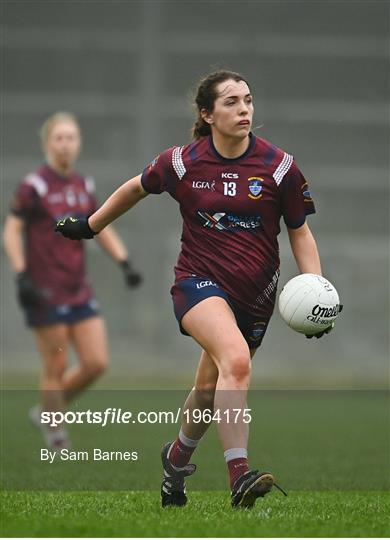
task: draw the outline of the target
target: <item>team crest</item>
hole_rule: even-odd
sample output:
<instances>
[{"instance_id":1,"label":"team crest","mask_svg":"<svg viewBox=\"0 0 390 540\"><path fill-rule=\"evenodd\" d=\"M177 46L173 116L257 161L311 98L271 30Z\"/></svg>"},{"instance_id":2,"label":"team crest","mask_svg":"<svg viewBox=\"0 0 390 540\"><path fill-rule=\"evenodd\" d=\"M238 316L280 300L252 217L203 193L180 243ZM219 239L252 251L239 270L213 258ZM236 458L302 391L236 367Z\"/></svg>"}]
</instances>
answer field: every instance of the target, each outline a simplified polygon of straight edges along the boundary
<instances>
[{"instance_id":1,"label":"team crest","mask_svg":"<svg viewBox=\"0 0 390 540\"><path fill-rule=\"evenodd\" d=\"M249 186L248 184L249 192L248 197L255 200L261 198L262 194L262 185L263 179L260 177L250 177L249 179L248 177Z\"/></svg>"}]
</instances>

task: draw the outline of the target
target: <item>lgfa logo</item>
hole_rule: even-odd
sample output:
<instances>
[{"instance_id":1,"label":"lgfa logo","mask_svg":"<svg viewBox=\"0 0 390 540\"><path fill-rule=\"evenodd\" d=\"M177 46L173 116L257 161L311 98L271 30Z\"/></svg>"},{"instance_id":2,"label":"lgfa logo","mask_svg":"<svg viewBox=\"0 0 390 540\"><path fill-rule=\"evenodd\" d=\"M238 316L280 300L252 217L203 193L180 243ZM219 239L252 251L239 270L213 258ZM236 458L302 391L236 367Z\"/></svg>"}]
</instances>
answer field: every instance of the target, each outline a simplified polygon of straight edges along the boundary
<instances>
[{"instance_id":1,"label":"lgfa logo","mask_svg":"<svg viewBox=\"0 0 390 540\"><path fill-rule=\"evenodd\" d=\"M208 189L212 191L215 191L215 181L193 181L192 183L192 187L196 189Z\"/></svg>"},{"instance_id":2,"label":"lgfa logo","mask_svg":"<svg viewBox=\"0 0 390 540\"><path fill-rule=\"evenodd\" d=\"M205 281L201 281L195 285L197 289L202 289L202 288L211 286L218 287L216 283L210 280L203 280Z\"/></svg>"}]
</instances>

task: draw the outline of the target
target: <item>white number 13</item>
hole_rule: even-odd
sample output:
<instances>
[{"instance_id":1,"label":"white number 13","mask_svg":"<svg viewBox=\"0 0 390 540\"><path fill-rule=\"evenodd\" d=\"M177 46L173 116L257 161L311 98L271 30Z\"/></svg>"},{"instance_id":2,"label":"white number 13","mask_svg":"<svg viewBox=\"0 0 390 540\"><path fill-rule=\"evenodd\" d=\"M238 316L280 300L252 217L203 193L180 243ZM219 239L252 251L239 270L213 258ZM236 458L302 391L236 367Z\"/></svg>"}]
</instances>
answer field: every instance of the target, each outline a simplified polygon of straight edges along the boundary
<instances>
[{"instance_id":1,"label":"white number 13","mask_svg":"<svg viewBox=\"0 0 390 540\"><path fill-rule=\"evenodd\" d=\"M234 182L223 182L224 190L224 195L227 196L232 196L232 197L236 195L236 183Z\"/></svg>"}]
</instances>

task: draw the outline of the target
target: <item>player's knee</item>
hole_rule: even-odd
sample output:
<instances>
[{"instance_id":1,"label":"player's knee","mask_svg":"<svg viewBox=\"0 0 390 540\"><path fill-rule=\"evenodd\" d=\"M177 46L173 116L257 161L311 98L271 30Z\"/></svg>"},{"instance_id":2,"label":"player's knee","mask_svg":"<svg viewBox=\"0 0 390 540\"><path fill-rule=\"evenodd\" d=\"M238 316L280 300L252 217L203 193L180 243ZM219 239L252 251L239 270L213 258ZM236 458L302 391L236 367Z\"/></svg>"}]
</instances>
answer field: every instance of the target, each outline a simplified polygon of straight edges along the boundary
<instances>
[{"instance_id":1,"label":"player's knee","mask_svg":"<svg viewBox=\"0 0 390 540\"><path fill-rule=\"evenodd\" d=\"M250 355L244 352L238 352L230 357L226 362L222 362L221 365L220 373L224 376L231 378L238 382L246 380L250 377L251 370L251 366Z\"/></svg>"},{"instance_id":2,"label":"player's knee","mask_svg":"<svg viewBox=\"0 0 390 540\"><path fill-rule=\"evenodd\" d=\"M239 357L235 359L231 366L231 377L238 381L242 381L247 379L250 375L251 371L251 365L250 358L243 356L244 357Z\"/></svg>"},{"instance_id":3,"label":"player's knee","mask_svg":"<svg viewBox=\"0 0 390 540\"><path fill-rule=\"evenodd\" d=\"M94 358L89 361L85 364L85 368L90 378L95 378L100 376L104 373L107 368L108 364L108 358L102 355Z\"/></svg>"}]
</instances>

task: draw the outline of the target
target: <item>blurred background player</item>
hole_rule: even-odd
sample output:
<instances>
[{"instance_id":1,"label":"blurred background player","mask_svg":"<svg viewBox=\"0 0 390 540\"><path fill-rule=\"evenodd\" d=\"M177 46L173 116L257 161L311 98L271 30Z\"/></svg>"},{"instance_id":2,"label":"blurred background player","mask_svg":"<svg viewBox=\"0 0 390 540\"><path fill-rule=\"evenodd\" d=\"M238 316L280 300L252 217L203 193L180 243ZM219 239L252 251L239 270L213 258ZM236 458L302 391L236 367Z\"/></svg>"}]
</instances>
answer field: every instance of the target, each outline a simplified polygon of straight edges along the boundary
<instances>
[{"instance_id":1,"label":"blurred background player","mask_svg":"<svg viewBox=\"0 0 390 540\"><path fill-rule=\"evenodd\" d=\"M42 429L46 445L57 450L70 444L64 428L50 430L40 424L40 410L61 411L73 397L98 378L106 369L108 361L107 337L105 324L86 275L85 251L83 243L71 243L53 233L53 224L67 216L87 217L96 210L94 179L80 175L73 169L81 147L81 134L78 122L74 115L66 112L56 112L45 121L41 129L41 140L46 162L36 170L25 177L16 191L5 225L4 234L5 249L16 277L18 300L24 312L27 325L34 330L38 350L42 359L42 375L41 380L42 404L30 409L30 419ZM127 285L134 288L141 283L141 275L132 269L125 245L112 227L107 227L96 239L101 246L121 268ZM74 349L79 361L78 365L68 367L68 356L70 344Z\"/></svg>"},{"instance_id":2,"label":"blurred background player","mask_svg":"<svg viewBox=\"0 0 390 540\"><path fill-rule=\"evenodd\" d=\"M171 291L176 315L182 333L192 336L202 349L194 386L182 410L190 411L183 419L178 439L163 446L162 455L164 475L161 492L163 506L172 505L181 506L186 503L185 478L195 471L195 465L189 464L191 456L210 424L210 420L196 422L191 413L195 409L220 413L216 425L229 472L232 506L252 507L256 499L265 495L275 485L273 474L249 469L247 452L249 432L249 424L244 412L247 408L247 392L250 382L251 360L262 341L274 308L280 264L277 238L282 216L287 227L292 251L300 272L321 274L321 264L315 240L306 222L306 215L316 212L306 181L292 156L251 132L254 109L249 85L241 75L227 71L218 71L204 78L198 86L196 98L198 117L193 129L193 142L188 145L170 148L156 157L143 173L125 182L89 219L79 220L66 219L55 228L70 239L91 238L150 193L168 192L179 204L183 220L182 248L175 269L176 279Z\"/></svg>"}]
</instances>

